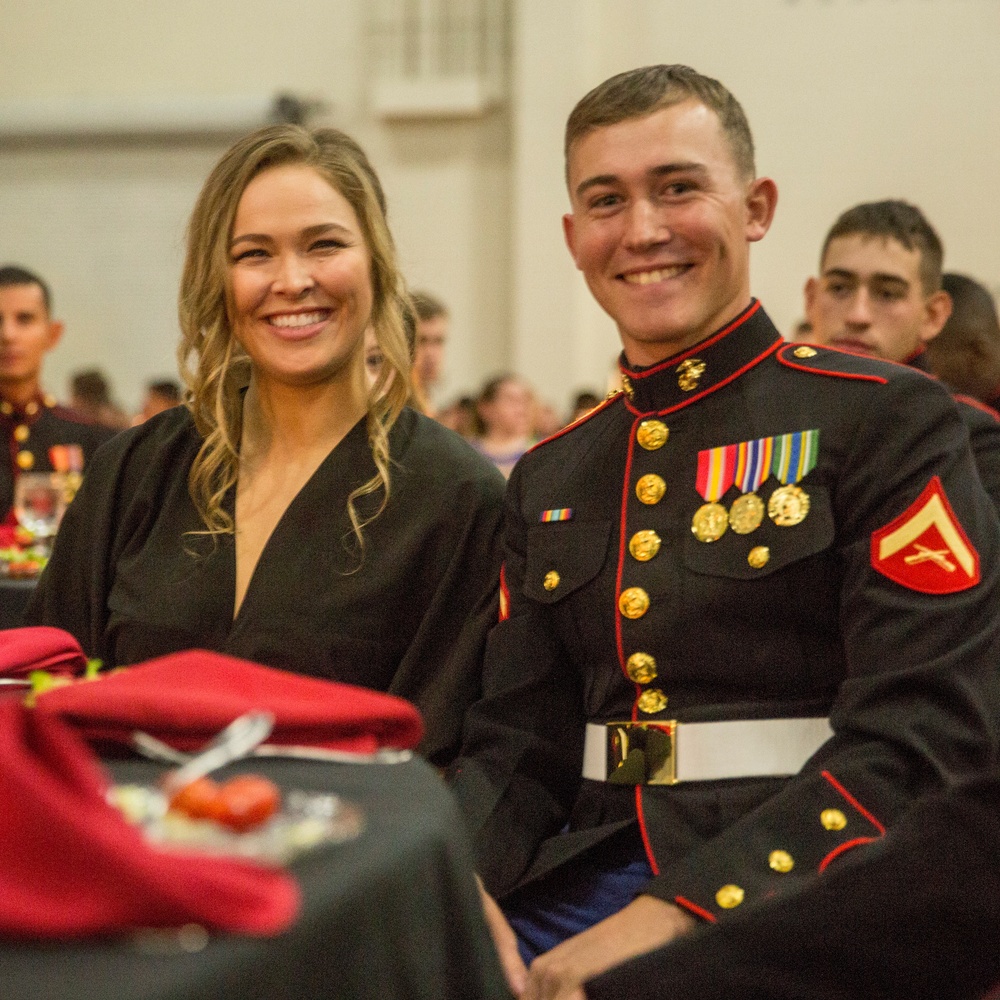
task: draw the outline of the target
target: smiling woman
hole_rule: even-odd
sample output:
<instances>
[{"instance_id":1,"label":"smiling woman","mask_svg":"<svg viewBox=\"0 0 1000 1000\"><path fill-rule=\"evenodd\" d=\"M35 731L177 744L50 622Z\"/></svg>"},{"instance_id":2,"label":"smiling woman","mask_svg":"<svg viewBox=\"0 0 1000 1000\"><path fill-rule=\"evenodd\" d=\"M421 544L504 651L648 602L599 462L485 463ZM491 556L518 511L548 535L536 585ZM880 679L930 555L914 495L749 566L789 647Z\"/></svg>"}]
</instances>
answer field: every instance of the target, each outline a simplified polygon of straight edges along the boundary
<instances>
[{"instance_id":1,"label":"smiling woman","mask_svg":"<svg viewBox=\"0 0 1000 1000\"><path fill-rule=\"evenodd\" d=\"M479 663L488 625L495 620L499 567L497 537L503 478L462 439L407 407L409 353L402 323L409 302L397 267L381 184L360 146L338 130L275 126L251 134L232 147L209 176L192 214L179 306L182 337L178 355L187 385L186 403L123 434L94 458L86 483L65 517L48 570L28 611L28 621L63 626L107 666L120 666L184 648L214 649L270 665L390 691L417 703L428 725L422 750L440 764L454 752L465 707L479 692ZM373 385L364 376L364 338L368 328L385 360Z\"/></svg>"}]
</instances>

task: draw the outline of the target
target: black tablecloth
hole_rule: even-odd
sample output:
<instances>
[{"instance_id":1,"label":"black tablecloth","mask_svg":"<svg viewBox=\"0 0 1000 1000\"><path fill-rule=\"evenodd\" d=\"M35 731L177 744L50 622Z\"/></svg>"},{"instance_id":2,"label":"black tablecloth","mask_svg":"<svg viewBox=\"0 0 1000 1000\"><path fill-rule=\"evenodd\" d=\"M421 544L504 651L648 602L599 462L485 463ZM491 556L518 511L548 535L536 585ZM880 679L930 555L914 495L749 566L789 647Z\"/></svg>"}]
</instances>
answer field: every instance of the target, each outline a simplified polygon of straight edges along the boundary
<instances>
[{"instance_id":1,"label":"black tablecloth","mask_svg":"<svg viewBox=\"0 0 1000 1000\"><path fill-rule=\"evenodd\" d=\"M349 1000L372 997L381 1000L508 1000L508 994L482 917L459 816L438 775L422 759L394 765L339 765L306 761L256 760L219 771L220 778L244 769L267 774L286 789L333 791L364 810L367 828L357 840L316 849L292 862L291 869L302 887L304 909L294 926L278 938L217 937L196 953L149 954L149 942L137 938L69 944L28 944L0 941L0 996L5 1000L219 1000ZM109 765L118 781L149 783L161 769L145 761L121 761Z\"/></svg>"}]
</instances>

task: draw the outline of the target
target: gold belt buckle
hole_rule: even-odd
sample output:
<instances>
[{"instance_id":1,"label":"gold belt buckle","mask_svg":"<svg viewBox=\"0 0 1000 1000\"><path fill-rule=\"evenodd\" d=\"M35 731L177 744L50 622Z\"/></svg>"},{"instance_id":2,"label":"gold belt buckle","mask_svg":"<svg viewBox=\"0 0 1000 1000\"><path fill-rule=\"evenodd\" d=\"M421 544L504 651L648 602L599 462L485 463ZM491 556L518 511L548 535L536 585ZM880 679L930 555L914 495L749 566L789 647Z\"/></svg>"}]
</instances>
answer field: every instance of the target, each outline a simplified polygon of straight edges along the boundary
<instances>
[{"instance_id":1,"label":"gold belt buckle","mask_svg":"<svg viewBox=\"0 0 1000 1000\"><path fill-rule=\"evenodd\" d=\"M677 783L676 752L676 719L639 722L606 722L607 736L607 782L626 784L671 785Z\"/></svg>"}]
</instances>

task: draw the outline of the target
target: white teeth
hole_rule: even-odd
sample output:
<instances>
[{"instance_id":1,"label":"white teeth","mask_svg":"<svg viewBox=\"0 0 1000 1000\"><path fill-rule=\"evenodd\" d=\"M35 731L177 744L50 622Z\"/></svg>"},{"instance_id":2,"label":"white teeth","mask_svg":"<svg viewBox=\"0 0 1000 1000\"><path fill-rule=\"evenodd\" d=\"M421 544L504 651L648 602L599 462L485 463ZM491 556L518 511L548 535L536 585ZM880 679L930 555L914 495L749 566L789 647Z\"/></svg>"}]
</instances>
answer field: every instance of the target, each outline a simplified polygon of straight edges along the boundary
<instances>
[{"instance_id":1,"label":"white teeth","mask_svg":"<svg viewBox=\"0 0 1000 1000\"><path fill-rule=\"evenodd\" d=\"M643 285L659 282L678 275L685 270L685 265L677 265L671 267L655 270L632 273L624 275L624 280L629 283Z\"/></svg>"},{"instance_id":2,"label":"white teeth","mask_svg":"<svg viewBox=\"0 0 1000 1000\"><path fill-rule=\"evenodd\" d=\"M308 326L317 323L322 322L327 314L324 312L309 312L311 313L288 314L274 315L269 317L269 322L274 326L287 328Z\"/></svg>"}]
</instances>

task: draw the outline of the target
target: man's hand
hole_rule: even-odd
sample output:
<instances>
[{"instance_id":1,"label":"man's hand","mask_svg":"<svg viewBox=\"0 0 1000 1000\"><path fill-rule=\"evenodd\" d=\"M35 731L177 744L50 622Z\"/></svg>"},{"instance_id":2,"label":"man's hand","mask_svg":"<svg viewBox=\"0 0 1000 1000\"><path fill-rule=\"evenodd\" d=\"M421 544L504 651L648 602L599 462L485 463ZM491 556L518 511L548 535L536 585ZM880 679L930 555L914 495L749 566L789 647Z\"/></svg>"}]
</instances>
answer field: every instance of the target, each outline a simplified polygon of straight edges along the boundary
<instances>
[{"instance_id":1,"label":"man's hand","mask_svg":"<svg viewBox=\"0 0 1000 1000\"><path fill-rule=\"evenodd\" d=\"M480 879L476 876L477 884L479 888L485 917L507 981L514 995L518 997L522 995L527 979L527 970L520 955L515 934L497 903L485 889Z\"/></svg>"},{"instance_id":2,"label":"man's hand","mask_svg":"<svg viewBox=\"0 0 1000 1000\"><path fill-rule=\"evenodd\" d=\"M522 993L515 992L524 1000L584 1000L582 985L585 981L630 958L664 945L695 927L698 922L678 907L651 896L641 895L624 909L535 959L528 970L527 985Z\"/></svg>"}]
</instances>

